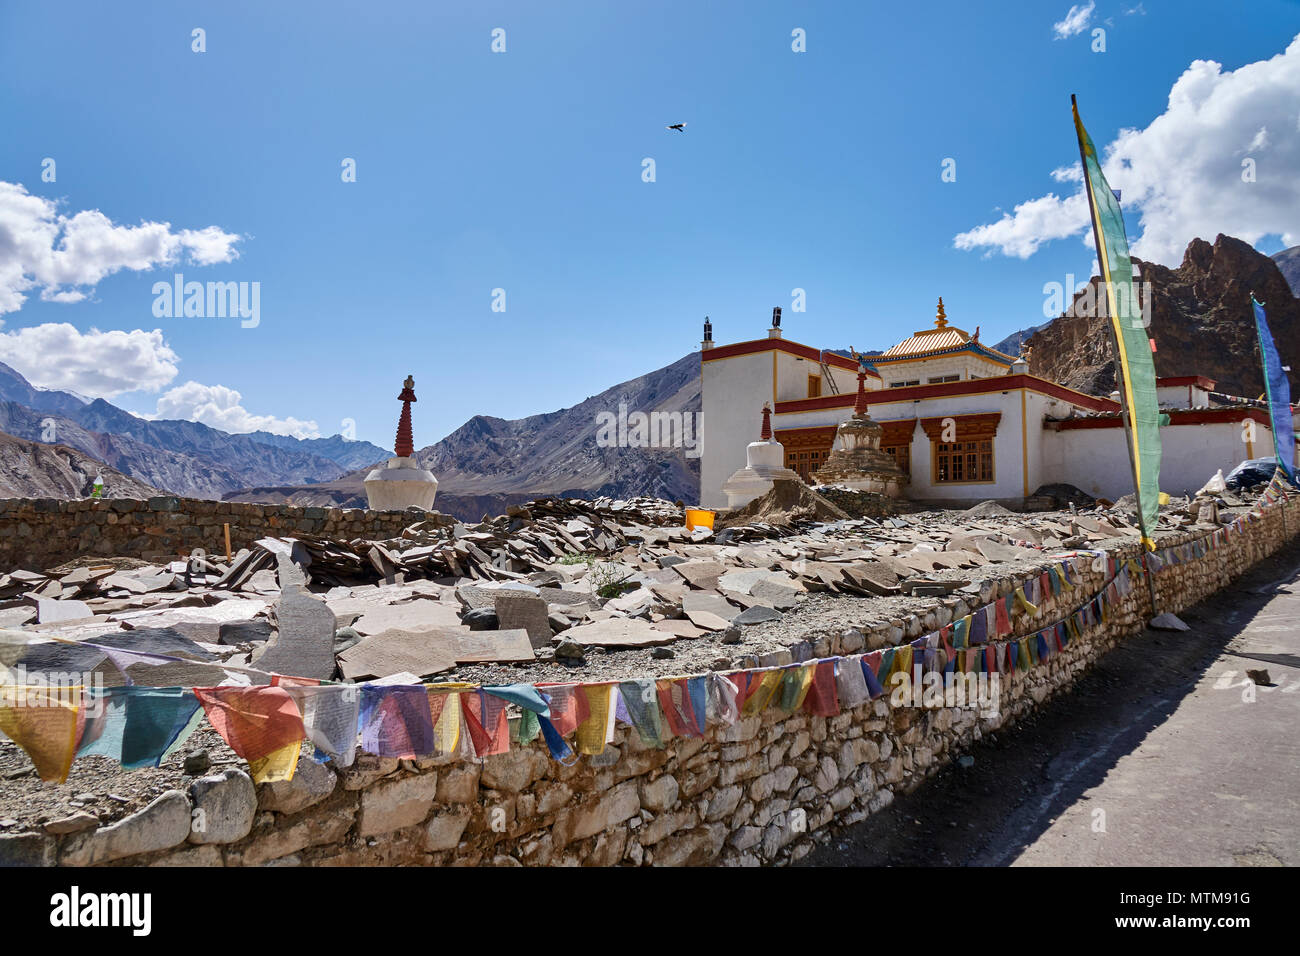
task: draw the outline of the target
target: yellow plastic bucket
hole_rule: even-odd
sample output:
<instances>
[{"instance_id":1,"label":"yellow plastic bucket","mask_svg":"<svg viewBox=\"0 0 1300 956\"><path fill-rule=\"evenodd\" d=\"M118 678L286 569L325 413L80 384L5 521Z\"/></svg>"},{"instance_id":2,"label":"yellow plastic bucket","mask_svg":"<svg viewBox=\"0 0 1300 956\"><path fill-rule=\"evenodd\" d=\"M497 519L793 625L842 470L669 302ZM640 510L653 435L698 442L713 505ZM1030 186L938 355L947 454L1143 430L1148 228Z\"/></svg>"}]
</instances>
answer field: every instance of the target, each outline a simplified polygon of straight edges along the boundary
<instances>
[{"instance_id":1,"label":"yellow plastic bucket","mask_svg":"<svg viewBox=\"0 0 1300 956\"><path fill-rule=\"evenodd\" d=\"M715 512L710 510L696 509L691 509L687 508L685 514L685 521L687 530L692 530L697 527L701 527L712 529L714 524Z\"/></svg>"}]
</instances>

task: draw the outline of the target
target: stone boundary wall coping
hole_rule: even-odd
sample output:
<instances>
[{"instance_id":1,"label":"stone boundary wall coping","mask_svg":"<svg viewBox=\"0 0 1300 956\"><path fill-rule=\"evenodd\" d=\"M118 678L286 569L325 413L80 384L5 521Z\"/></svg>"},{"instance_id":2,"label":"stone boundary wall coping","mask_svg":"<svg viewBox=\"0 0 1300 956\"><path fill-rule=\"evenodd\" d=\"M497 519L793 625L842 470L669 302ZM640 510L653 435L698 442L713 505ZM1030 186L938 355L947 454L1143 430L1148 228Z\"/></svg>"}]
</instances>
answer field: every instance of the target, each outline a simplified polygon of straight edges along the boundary
<instances>
[{"instance_id":1,"label":"stone boundary wall coping","mask_svg":"<svg viewBox=\"0 0 1300 956\"><path fill-rule=\"evenodd\" d=\"M220 501L163 495L145 499L90 499L16 498L0 499L0 572L51 568L81 556L131 556L155 561L173 560L200 548L213 555L225 556L224 524L230 524L232 552L268 535L291 536L297 533L349 539L358 537L384 539L396 537L411 524L438 514L416 510L376 512L367 510Z\"/></svg>"}]
</instances>

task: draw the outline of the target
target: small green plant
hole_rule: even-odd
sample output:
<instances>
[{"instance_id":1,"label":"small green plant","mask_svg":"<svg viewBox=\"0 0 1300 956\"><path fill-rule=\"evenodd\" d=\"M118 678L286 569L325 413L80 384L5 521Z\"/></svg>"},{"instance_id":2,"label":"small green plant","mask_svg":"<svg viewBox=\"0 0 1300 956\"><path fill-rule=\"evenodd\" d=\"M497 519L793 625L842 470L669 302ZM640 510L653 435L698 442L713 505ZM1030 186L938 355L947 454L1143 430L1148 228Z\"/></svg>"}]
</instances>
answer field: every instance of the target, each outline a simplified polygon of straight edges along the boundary
<instances>
[{"instance_id":1,"label":"small green plant","mask_svg":"<svg viewBox=\"0 0 1300 956\"><path fill-rule=\"evenodd\" d=\"M619 566L611 563L592 562L589 577L591 582L592 592L603 599L608 599L618 596L623 590L624 583L633 575Z\"/></svg>"}]
</instances>

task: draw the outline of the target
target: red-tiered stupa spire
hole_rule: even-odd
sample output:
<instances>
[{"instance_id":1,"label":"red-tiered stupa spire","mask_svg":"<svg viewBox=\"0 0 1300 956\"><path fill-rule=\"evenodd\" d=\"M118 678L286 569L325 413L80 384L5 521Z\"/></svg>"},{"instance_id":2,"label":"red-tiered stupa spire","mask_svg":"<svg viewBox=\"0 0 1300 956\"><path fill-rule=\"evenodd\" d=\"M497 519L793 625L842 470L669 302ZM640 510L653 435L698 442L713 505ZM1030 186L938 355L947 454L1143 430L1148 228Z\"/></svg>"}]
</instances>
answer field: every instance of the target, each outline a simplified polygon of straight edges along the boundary
<instances>
[{"instance_id":1,"label":"red-tiered stupa spire","mask_svg":"<svg viewBox=\"0 0 1300 956\"><path fill-rule=\"evenodd\" d=\"M770 417L770 406L765 402L762 411L762 423L760 437L760 441L770 441L772 438L772 431Z\"/></svg>"},{"instance_id":2,"label":"red-tiered stupa spire","mask_svg":"<svg viewBox=\"0 0 1300 956\"><path fill-rule=\"evenodd\" d=\"M855 416L866 416L868 409L868 405L865 386L866 374L865 369L860 365L857 375L858 383L858 388L854 406L854 412Z\"/></svg>"},{"instance_id":3,"label":"red-tiered stupa spire","mask_svg":"<svg viewBox=\"0 0 1300 956\"><path fill-rule=\"evenodd\" d=\"M410 403L417 400L413 388L414 384L412 376L408 375L404 383L404 387L398 398L403 404L398 425L395 442L395 453L397 457L407 458L412 456L414 449L411 416Z\"/></svg>"}]
</instances>

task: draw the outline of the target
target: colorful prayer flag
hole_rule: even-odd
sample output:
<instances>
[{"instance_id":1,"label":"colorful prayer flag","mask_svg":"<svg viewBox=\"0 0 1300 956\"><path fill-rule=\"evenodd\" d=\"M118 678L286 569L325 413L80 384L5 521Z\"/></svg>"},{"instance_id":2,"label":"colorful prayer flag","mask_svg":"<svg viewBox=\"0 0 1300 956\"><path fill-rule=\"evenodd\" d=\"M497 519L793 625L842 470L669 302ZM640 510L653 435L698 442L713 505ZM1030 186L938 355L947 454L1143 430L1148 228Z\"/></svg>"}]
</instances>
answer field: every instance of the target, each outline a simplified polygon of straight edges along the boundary
<instances>
[{"instance_id":1,"label":"colorful prayer flag","mask_svg":"<svg viewBox=\"0 0 1300 956\"><path fill-rule=\"evenodd\" d=\"M1295 442L1290 401L1290 385L1265 317L1264 306L1251 295L1251 299L1262 360L1264 376L1276 457L1279 466L1293 486L1297 483L1295 473Z\"/></svg>"},{"instance_id":2,"label":"colorful prayer flag","mask_svg":"<svg viewBox=\"0 0 1300 956\"><path fill-rule=\"evenodd\" d=\"M1132 278L1132 266L1123 218L1118 199L1106 181L1096 149L1082 123L1075 104L1073 114L1089 201L1101 274L1105 284L1110 315L1118 351L1118 364L1128 420L1137 497L1143 529L1143 544L1151 551L1155 546L1150 534L1155 530L1158 516L1161 445L1159 430L1161 414L1158 406L1151 340L1142 315Z\"/></svg>"}]
</instances>

